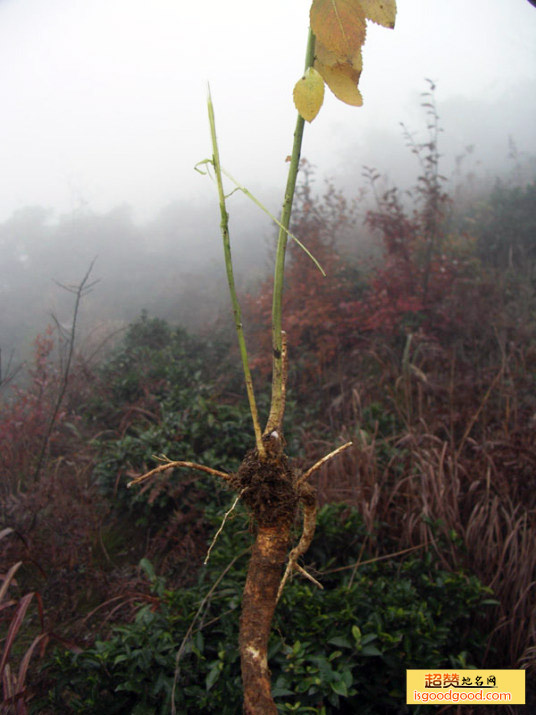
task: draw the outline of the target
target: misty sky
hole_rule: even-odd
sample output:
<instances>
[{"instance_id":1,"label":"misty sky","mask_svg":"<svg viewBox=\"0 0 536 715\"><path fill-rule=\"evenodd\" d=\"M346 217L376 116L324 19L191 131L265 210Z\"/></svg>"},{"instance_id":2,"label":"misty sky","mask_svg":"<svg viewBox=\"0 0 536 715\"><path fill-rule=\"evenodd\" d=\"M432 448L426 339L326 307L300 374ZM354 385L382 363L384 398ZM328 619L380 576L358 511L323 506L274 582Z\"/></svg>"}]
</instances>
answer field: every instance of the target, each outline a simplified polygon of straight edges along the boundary
<instances>
[{"instance_id":1,"label":"misty sky","mask_svg":"<svg viewBox=\"0 0 536 715\"><path fill-rule=\"evenodd\" d=\"M211 182L193 171L194 164L210 155L206 108L206 82L210 81L215 105L223 165L258 196L283 188L295 119L291 91L302 71L310 0L271 0L267 3L239 0L192 2L169 0L0 0L0 157L0 222L25 205L38 204L64 213L85 205L96 211L107 211L125 202L133 206L137 217L147 219L177 197L216 201ZM364 54L364 71L360 85L365 103L363 108L346 107L327 92L324 109L306 131L303 154L324 174L359 175L362 164L372 164L387 172L394 154L390 137L402 146L399 121L417 129L423 124L418 102L427 76L438 82L437 100L452 153L461 152L466 144L475 144L483 160L492 162L507 155L509 134L522 152L536 152L536 9L526 0L398 0L398 17L395 31L370 26Z\"/></svg>"}]
</instances>

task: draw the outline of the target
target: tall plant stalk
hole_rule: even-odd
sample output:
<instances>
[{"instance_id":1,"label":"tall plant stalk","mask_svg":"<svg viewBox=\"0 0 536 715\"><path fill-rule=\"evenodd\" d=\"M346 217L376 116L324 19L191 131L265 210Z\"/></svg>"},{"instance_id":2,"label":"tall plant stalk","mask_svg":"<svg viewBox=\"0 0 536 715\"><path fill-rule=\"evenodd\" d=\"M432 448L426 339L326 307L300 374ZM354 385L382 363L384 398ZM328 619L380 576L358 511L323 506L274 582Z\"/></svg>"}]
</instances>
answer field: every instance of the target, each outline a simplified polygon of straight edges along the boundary
<instances>
[{"instance_id":1,"label":"tall plant stalk","mask_svg":"<svg viewBox=\"0 0 536 715\"><path fill-rule=\"evenodd\" d=\"M272 338L273 360L271 403L270 412L265 433L269 433L276 428L280 429L284 410L284 382L282 320L282 309L284 278L284 270L288 235L299 166L305 121L302 116L298 114L294 134L294 138L288 175L281 216L275 263L272 310ZM305 63L305 71L314 64L315 37L313 32L309 29Z\"/></svg>"}]
</instances>

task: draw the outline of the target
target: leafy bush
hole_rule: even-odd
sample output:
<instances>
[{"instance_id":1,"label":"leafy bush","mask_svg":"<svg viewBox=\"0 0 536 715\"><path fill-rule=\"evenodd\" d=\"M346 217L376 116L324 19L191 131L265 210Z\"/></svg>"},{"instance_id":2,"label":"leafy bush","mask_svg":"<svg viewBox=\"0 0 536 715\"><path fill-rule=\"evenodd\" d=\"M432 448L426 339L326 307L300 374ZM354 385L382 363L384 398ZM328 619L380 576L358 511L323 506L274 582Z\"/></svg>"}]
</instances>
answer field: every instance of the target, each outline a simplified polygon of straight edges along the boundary
<instances>
[{"instance_id":1,"label":"leafy bush","mask_svg":"<svg viewBox=\"0 0 536 715\"><path fill-rule=\"evenodd\" d=\"M140 318L129 326L122 342L100 369L101 385L94 398L86 407L86 415L95 421L105 421L111 426L116 426L112 418L117 418L126 405L134 405L143 400L161 400L167 394L172 378L179 384L188 383L194 375L205 373L211 345L193 337L181 328L172 329L166 321L156 318L149 318L143 311Z\"/></svg>"},{"instance_id":2,"label":"leafy bush","mask_svg":"<svg viewBox=\"0 0 536 715\"><path fill-rule=\"evenodd\" d=\"M179 328L174 330L164 321L143 316L131 325L121 346L101 370L101 389L86 411L88 417L96 421L105 421L111 429L97 440L98 454L94 474L104 494L115 497L116 503L123 510L135 510L138 516L161 518L179 506L178 497L183 503L189 501L185 491L194 490L204 503L220 493L211 479L194 477L182 470L180 478L171 480L182 485L178 495L170 485L170 473L152 483L149 492L140 489L127 492L125 485L129 475L144 472L155 464L154 456L164 454L173 459L199 462L228 472L236 469L245 451L251 446L252 432L247 404L228 404L219 399L209 370L215 358L209 354L215 349L211 343L191 336Z\"/></svg>"},{"instance_id":3,"label":"leafy bush","mask_svg":"<svg viewBox=\"0 0 536 715\"><path fill-rule=\"evenodd\" d=\"M484 638L478 627L478 616L490 601L488 591L475 578L462 573L448 573L439 568L431 552L402 561L391 559L365 564L354 570L365 531L360 515L347 507L327 506L322 509L310 555L325 590L319 591L297 577L287 586L277 610L269 650L274 695L280 712L353 713L405 712L405 669L420 667L466 667L483 662ZM200 613L181 657L175 695L177 711L233 715L241 710L240 663L237 649L238 614L247 563L246 553L251 537L242 518L235 518L226 527L195 589L167 591L161 578L153 576L153 590L158 597L158 607L141 606L133 623L115 627L112 636L79 654L59 650L49 667L55 684L48 701L60 712L108 714L130 712L140 714L169 713L177 652L198 609ZM229 568L221 582L215 583L224 568Z\"/></svg>"},{"instance_id":4,"label":"leafy bush","mask_svg":"<svg viewBox=\"0 0 536 715\"><path fill-rule=\"evenodd\" d=\"M143 490L126 491L127 472L131 475L148 470L155 463L154 456L164 454L175 459L199 462L228 472L236 469L245 450L251 446L249 416L245 409L229 405L222 405L215 402L203 385L174 389L174 394L164 400L161 406L162 415L158 425L133 425L126 436L100 443L100 459L93 470L103 490L109 497L116 491L116 503L123 508L145 514L152 513L158 517L166 514L177 505L170 487L170 473L159 479L154 480L149 499ZM212 495L220 492L213 479L195 477L193 481L182 469L180 476L172 479L184 485L190 485Z\"/></svg>"}]
</instances>

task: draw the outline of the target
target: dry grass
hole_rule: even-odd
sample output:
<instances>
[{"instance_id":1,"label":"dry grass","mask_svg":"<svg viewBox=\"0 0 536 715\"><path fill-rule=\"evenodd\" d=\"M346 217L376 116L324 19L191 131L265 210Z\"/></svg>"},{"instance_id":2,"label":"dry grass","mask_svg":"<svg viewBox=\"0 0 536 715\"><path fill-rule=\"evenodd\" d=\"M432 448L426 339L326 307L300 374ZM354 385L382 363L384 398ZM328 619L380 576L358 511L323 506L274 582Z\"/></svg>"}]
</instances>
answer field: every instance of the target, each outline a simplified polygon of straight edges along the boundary
<instances>
[{"instance_id":1,"label":"dry grass","mask_svg":"<svg viewBox=\"0 0 536 715\"><path fill-rule=\"evenodd\" d=\"M445 567L455 570L464 567L492 589L499 604L488 617L489 638L487 665L526 668L529 675L536 675L536 459L530 415L515 382L523 383L524 372L516 372L504 361L499 370L487 369L471 376L459 375L460 365L432 345L419 351L419 360L395 361L379 355L374 382L354 382L350 390L332 404L331 424L345 424L341 438L354 437L354 447L338 460L326 466L317 477L316 485L323 502L343 501L359 507L370 535L379 535L366 546L378 552L382 534L397 540L401 549L424 543L436 550ZM377 399L380 393L389 397L383 402L395 410L399 418L396 433L381 435L378 421L366 423L364 406ZM321 452L323 444L312 444L311 453Z\"/></svg>"}]
</instances>

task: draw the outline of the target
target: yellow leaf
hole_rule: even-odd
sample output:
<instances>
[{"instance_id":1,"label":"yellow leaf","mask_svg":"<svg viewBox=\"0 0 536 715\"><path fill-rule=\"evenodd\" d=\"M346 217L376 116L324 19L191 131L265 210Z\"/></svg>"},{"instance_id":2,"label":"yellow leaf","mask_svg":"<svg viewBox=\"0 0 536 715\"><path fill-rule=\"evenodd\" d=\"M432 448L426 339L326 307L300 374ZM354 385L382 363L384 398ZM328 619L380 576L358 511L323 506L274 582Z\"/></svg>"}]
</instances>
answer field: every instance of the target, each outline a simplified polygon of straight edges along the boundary
<instances>
[{"instance_id":1,"label":"yellow leaf","mask_svg":"<svg viewBox=\"0 0 536 715\"><path fill-rule=\"evenodd\" d=\"M360 0L364 11L367 18L376 23L389 28L394 28L396 16L396 0Z\"/></svg>"},{"instance_id":2,"label":"yellow leaf","mask_svg":"<svg viewBox=\"0 0 536 715\"><path fill-rule=\"evenodd\" d=\"M306 121L311 122L317 115L322 105L324 96L324 80L317 70L312 67L309 67L302 78L296 84L294 88L293 95L295 105L299 113Z\"/></svg>"},{"instance_id":3,"label":"yellow leaf","mask_svg":"<svg viewBox=\"0 0 536 715\"><path fill-rule=\"evenodd\" d=\"M366 19L364 10L359 0L313 0L310 12L311 28L317 39L328 50L339 56L339 60L345 61L347 58L355 56L359 51L365 40L366 28Z\"/></svg>"},{"instance_id":4,"label":"yellow leaf","mask_svg":"<svg viewBox=\"0 0 536 715\"><path fill-rule=\"evenodd\" d=\"M361 71L355 69L350 63L339 63L332 65L323 65L317 60L316 67L330 89L337 98L346 103L353 106L362 106L363 102L362 96L357 86L360 77Z\"/></svg>"},{"instance_id":5,"label":"yellow leaf","mask_svg":"<svg viewBox=\"0 0 536 715\"><path fill-rule=\"evenodd\" d=\"M362 71L362 57L361 48L353 56L343 57L329 50L321 43L317 39L315 46L315 60L322 65L335 65L344 62L349 63L355 70Z\"/></svg>"}]
</instances>

